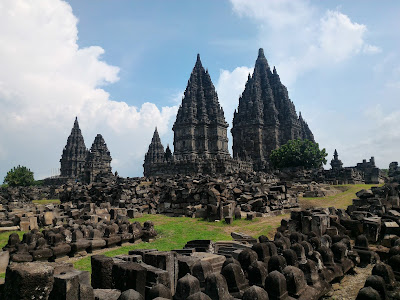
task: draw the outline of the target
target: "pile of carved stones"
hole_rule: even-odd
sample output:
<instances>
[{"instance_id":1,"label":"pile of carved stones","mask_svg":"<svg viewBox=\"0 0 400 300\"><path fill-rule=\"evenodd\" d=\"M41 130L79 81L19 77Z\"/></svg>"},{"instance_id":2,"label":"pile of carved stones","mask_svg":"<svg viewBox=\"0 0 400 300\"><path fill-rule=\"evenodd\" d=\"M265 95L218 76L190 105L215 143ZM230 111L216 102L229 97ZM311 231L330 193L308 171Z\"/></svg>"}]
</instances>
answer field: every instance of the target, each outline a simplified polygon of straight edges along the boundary
<instances>
[{"instance_id":1,"label":"pile of carved stones","mask_svg":"<svg viewBox=\"0 0 400 300\"><path fill-rule=\"evenodd\" d=\"M15 264L10 265L7 270L3 294L6 299L58 299L56 295L63 295L63 299L165 299L293 299L319 299L331 289L331 282L338 281L347 273L351 271L360 260L357 250L350 250L350 239L344 236L328 235L305 234L298 232L290 233L282 228L271 242L264 235L257 240L249 238L246 243L234 241L213 243L206 240L189 241L184 249L164 252L155 250L133 250L127 255L121 255L112 258L100 255L92 255L92 272L90 286L88 273L57 265L46 264L36 268L35 263ZM30 289L20 283L29 278Z\"/></svg>"},{"instance_id":2,"label":"pile of carved stones","mask_svg":"<svg viewBox=\"0 0 400 300\"><path fill-rule=\"evenodd\" d=\"M58 191L57 187L53 186L41 186L19 187L12 187L0 187L0 204L6 205L7 204L14 201L23 202L31 202L32 200L51 199L57 199L59 191Z\"/></svg>"},{"instance_id":3,"label":"pile of carved stones","mask_svg":"<svg viewBox=\"0 0 400 300\"><path fill-rule=\"evenodd\" d=\"M98 249L107 248L129 242L133 243L139 239L147 241L156 235L152 222L145 222L143 226L137 222L130 224L129 220L136 212L122 208L111 208L110 203L103 203L99 208L90 202L85 205L75 206L71 204L51 205L33 205L30 211L20 209L8 212L8 216L12 216L15 223L19 222L19 227L22 231L26 231L21 241L18 234L14 233L9 236L8 244L0 252L0 257L7 257L12 262L53 261L57 261L78 255L83 256ZM39 231L39 227L44 229Z\"/></svg>"},{"instance_id":4,"label":"pile of carved stones","mask_svg":"<svg viewBox=\"0 0 400 300\"><path fill-rule=\"evenodd\" d=\"M356 265L364 268L369 264L375 264L372 271L372 275L367 278L364 288L360 290L357 299L400 299L399 281L400 277L400 225L399 186L396 182L380 187L375 187L370 190L362 190L356 194L358 198L353 200L353 204L349 206L347 210L331 208L327 209L313 209L297 211L293 211L289 220L282 220L281 226L277 231L291 233L291 235L298 235L307 236L306 241L312 245L315 251L319 251L323 259L327 255L325 251L330 247L333 255L330 263L323 261L324 266L338 264L344 266ZM351 241L354 240L354 247Z\"/></svg>"},{"instance_id":5,"label":"pile of carved stones","mask_svg":"<svg viewBox=\"0 0 400 300\"><path fill-rule=\"evenodd\" d=\"M298 206L296 196L289 193L285 186L279 183L276 177L266 174L244 174L214 178L207 176L198 176L194 177L184 176L154 178L150 180L138 179L125 179L121 178L84 185L78 183L63 186L59 196L62 202L70 202L75 204L92 203L98 205L108 201L112 206L133 209L139 213L159 213L171 216L207 217L211 220L229 218L239 215L241 211L248 212L270 213L271 212L280 213L285 209L289 209Z\"/></svg>"},{"instance_id":6,"label":"pile of carved stones","mask_svg":"<svg viewBox=\"0 0 400 300\"><path fill-rule=\"evenodd\" d=\"M151 222L144 222L143 228L139 222L131 223L128 221L113 221L109 222L100 222L96 223L90 222L70 222L63 226L46 229L40 232L39 230L33 230L24 234L21 242L18 234L12 233L9 237L8 244L2 249L10 254L10 262L54 261L61 261L68 257L83 256L96 250L110 247L119 246L124 243L133 243L139 240L147 241L157 235Z\"/></svg>"}]
</instances>

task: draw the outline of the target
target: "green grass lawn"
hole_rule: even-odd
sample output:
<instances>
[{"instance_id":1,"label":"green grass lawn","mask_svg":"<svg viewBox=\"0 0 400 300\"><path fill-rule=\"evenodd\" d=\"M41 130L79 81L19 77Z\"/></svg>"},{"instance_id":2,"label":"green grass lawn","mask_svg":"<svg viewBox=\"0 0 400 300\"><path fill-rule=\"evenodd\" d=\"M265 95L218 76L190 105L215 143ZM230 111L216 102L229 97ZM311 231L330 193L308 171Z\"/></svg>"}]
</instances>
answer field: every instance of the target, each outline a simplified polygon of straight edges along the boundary
<instances>
[{"instance_id":1,"label":"green grass lawn","mask_svg":"<svg viewBox=\"0 0 400 300\"><path fill-rule=\"evenodd\" d=\"M121 254L127 254L129 250L138 249L157 249L161 251L166 251L176 249L182 249L187 242L191 240L202 239L209 239L214 241L231 240L230 232L235 231L243 232L258 238L262 234L271 236L280 223L280 221L284 216L273 217L269 218L257 218L253 221L243 220L234 220L233 224L229 225L224 222L210 222L200 219L181 217L169 217L162 215L146 215L140 218L132 219L130 221L138 221L142 224L148 220L154 222L156 230L158 234L157 238L153 241L148 243L142 242L123 247L113 250L105 252L104 255L109 256L113 256ZM74 263L75 268L82 270L91 271L90 257L86 257Z\"/></svg>"},{"instance_id":2,"label":"green grass lawn","mask_svg":"<svg viewBox=\"0 0 400 300\"><path fill-rule=\"evenodd\" d=\"M33 200L32 203L39 204L49 204L53 203L56 204L60 204L60 200L58 199L44 199L40 200Z\"/></svg>"},{"instance_id":3,"label":"green grass lawn","mask_svg":"<svg viewBox=\"0 0 400 300\"><path fill-rule=\"evenodd\" d=\"M323 197L300 197L299 200L300 206L305 208L312 207L329 207L342 208L346 209L346 207L352 204L352 200L357 198L355 194L359 191L363 189L369 189L375 186L382 186L378 184L359 184L353 185L350 184L346 185L331 186L340 190L344 191L335 195Z\"/></svg>"}]
</instances>

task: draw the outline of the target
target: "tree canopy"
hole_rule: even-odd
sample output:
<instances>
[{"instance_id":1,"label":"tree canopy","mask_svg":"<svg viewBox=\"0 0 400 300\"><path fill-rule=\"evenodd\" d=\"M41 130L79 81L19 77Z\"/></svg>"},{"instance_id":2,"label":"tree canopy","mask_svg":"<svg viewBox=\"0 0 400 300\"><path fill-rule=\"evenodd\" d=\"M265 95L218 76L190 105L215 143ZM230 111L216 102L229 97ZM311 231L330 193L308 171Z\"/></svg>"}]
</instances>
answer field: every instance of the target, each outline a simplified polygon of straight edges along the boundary
<instances>
[{"instance_id":1,"label":"tree canopy","mask_svg":"<svg viewBox=\"0 0 400 300\"><path fill-rule=\"evenodd\" d=\"M295 140L290 140L289 142L277 149L272 151L270 157L271 164L278 169L292 167L303 167L307 169L318 168L322 167L327 162L326 158L327 154L324 147L321 151L319 148L319 144L308 140L297 139Z\"/></svg>"},{"instance_id":2,"label":"tree canopy","mask_svg":"<svg viewBox=\"0 0 400 300\"><path fill-rule=\"evenodd\" d=\"M35 181L33 172L28 169L27 167L18 165L18 166L14 168L7 172L7 174L4 179L4 183L9 185L10 186L28 186L33 185Z\"/></svg>"}]
</instances>

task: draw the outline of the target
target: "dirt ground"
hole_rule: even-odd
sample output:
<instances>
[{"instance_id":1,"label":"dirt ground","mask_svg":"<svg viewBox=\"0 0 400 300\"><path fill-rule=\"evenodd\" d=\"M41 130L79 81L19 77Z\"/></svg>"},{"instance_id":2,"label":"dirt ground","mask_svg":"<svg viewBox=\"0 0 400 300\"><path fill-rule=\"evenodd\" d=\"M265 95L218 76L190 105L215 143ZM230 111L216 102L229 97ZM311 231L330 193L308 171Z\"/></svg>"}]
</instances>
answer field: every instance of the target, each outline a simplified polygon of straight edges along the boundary
<instances>
[{"instance_id":1,"label":"dirt ground","mask_svg":"<svg viewBox=\"0 0 400 300\"><path fill-rule=\"evenodd\" d=\"M352 300L356 299L358 292L363 287L368 276L371 275L373 265L369 265L365 268L354 267L355 275L347 275L342 279L340 283L335 283L332 285L333 289L322 299L337 300Z\"/></svg>"}]
</instances>

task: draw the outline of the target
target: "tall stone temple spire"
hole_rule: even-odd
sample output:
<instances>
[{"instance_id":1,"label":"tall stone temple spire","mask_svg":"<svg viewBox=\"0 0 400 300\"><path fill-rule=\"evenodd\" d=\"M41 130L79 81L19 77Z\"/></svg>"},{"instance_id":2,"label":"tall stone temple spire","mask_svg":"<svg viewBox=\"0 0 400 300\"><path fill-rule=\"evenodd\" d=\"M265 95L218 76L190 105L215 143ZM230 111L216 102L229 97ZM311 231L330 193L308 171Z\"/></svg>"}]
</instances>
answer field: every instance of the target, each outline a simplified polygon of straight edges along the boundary
<instances>
[{"instance_id":1,"label":"tall stone temple spire","mask_svg":"<svg viewBox=\"0 0 400 300\"><path fill-rule=\"evenodd\" d=\"M61 177L76 178L80 177L84 172L85 163L88 151L85 145L83 136L79 127L78 119L76 117L71 133L68 138L67 143L63 150L62 156L60 160L61 165L60 174Z\"/></svg>"},{"instance_id":2,"label":"tall stone temple spire","mask_svg":"<svg viewBox=\"0 0 400 300\"><path fill-rule=\"evenodd\" d=\"M88 155L85 168L86 181L90 182L94 181L99 174L103 176L108 176L112 175L111 166L111 162L112 158L105 142L101 134L97 134L89 152Z\"/></svg>"},{"instance_id":3,"label":"tall stone temple spire","mask_svg":"<svg viewBox=\"0 0 400 300\"><path fill-rule=\"evenodd\" d=\"M272 73L262 48L259 51L254 70L253 75L248 78L244 91L239 99L239 105L234 114L232 131L233 139L233 157L243 160L250 158L253 162L253 166L255 170L263 170L267 168L271 151L276 149L290 140L295 139L308 139L314 141L314 138L307 124L301 116L298 117L293 103L289 98L287 89L281 82L275 67L274 66Z\"/></svg>"},{"instance_id":4,"label":"tall stone temple spire","mask_svg":"<svg viewBox=\"0 0 400 300\"><path fill-rule=\"evenodd\" d=\"M173 126L174 136L174 154L168 145L165 152L160 140L157 130L155 130L152 141L150 145L143 164L145 176L160 176L182 174L220 174L237 172L242 171L252 171L252 164L247 161L241 161L233 159L228 152L227 123L224 116L224 112L218 100L218 96L209 74L202 65L199 54L197 60L189 78L182 102L178 110L175 122Z\"/></svg>"},{"instance_id":5,"label":"tall stone temple spire","mask_svg":"<svg viewBox=\"0 0 400 300\"><path fill-rule=\"evenodd\" d=\"M145 158L143 166L144 168L144 175L147 176L151 173L150 169L153 164L161 163L166 161L166 153L160 139L158 131L156 126L150 145L149 145L146 155L145 153Z\"/></svg>"},{"instance_id":6,"label":"tall stone temple spire","mask_svg":"<svg viewBox=\"0 0 400 300\"><path fill-rule=\"evenodd\" d=\"M179 160L184 159L204 158L215 157L229 157L228 146L227 129L228 125L225 119L223 110L219 103L217 93L208 72L203 67L199 55L197 55L197 59L186 88L182 102L179 108L175 122L173 126L174 136L174 157Z\"/></svg>"}]
</instances>

